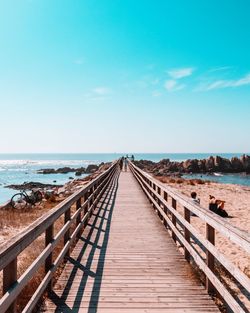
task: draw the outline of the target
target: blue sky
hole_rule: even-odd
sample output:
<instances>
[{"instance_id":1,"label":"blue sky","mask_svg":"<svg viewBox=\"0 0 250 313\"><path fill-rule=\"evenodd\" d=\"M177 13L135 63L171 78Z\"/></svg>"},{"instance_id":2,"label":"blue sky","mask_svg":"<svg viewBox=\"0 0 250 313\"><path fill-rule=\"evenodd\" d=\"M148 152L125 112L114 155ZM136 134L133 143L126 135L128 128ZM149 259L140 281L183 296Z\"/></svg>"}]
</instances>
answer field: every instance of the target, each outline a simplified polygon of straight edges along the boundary
<instances>
[{"instance_id":1,"label":"blue sky","mask_svg":"<svg viewBox=\"0 0 250 313\"><path fill-rule=\"evenodd\" d=\"M101 0L2 0L0 7L0 152L227 152L250 152L250 18L250 0L193 1Z\"/></svg>"}]
</instances>

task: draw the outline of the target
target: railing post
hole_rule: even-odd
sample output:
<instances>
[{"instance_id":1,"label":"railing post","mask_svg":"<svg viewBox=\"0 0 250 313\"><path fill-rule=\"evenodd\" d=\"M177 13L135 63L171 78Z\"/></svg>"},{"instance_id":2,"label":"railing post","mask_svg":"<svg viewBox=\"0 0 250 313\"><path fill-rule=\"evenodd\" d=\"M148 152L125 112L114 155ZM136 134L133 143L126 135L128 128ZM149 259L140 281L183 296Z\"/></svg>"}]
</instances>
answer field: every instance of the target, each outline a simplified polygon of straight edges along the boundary
<instances>
[{"instance_id":1,"label":"railing post","mask_svg":"<svg viewBox=\"0 0 250 313\"><path fill-rule=\"evenodd\" d=\"M54 224L53 224L47 228L45 234L45 246L47 246L53 241L54 237ZM45 261L45 273L46 273L50 270L52 266L53 260L52 252L51 252ZM48 284L47 289L49 292L52 290L52 285L53 283L52 278L51 280Z\"/></svg>"},{"instance_id":2,"label":"railing post","mask_svg":"<svg viewBox=\"0 0 250 313\"><path fill-rule=\"evenodd\" d=\"M69 208L64 214L64 224L65 224L70 220L71 216L71 208ZM68 229L65 234L64 237L64 244L65 246L68 241L70 237L70 229ZM65 255L65 257L68 257L70 253L69 254L69 249Z\"/></svg>"},{"instance_id":3,"label":"railing post","mask_svg":"<svg viewBox=\"0 0 250 313\"><path fill-rule=\"evenodd\" d=\"M88 204L85 205L84 212L84 217L87 213L89 208L89 202L86 203ZM88 193L87 191L84 196L84 204L87 200L88 201ZM88 223L88 217L85 221L84 226L85 229Z\"/></svg>"},{"instance_id":4,"label":"railing post","mask_svg":"<svg viewBox=\"0 0 250 313\"><path fill-rule=\"evenodd\" d=\"M3 294L5 294L9 289L17 280L17 258L16 258L6 266L3 270ZM7 313L15 313L16 311L16 301L14 301L11 305L6 312Z\"/></svg>"},{"instance_id":5,"label":"railing post","mask_svg":"<svg viewBox=\"0 0 250 313\"><path fill-rule=\"evenodd\" d=\"M81 212L80 212L77 217L76 220L76 228L81 222L81 216L82 216ZM76 205L76 211L80 209L81 207L81 197L77 200ZM78 238L82 237L81 236L81 231L80 229L77 235Z\"/></svg>"},{"instance_id":6,"label":"railing post","mask_svg":"<svg viewBox=\"0 0 250 313\"><path fill-rule=\"evenodd\" d=\"M215 245L215 230L213 227L206 223L206 239L211 243L214 245ZM214 272L215 268L215 259L213 255L207 250L206 253L206 261L207 265L212 272ZM206 277L206 288L208 293L215 293L215 289L213 285L210 280Z\"/></svg>"},{"instance_id":7,"label":"railing post","mask_svg":"<svg viewBox=\"0 0 250 313\"><path fill-rule=\"evenodd\" d=\"M161 189L158 185L157 187L157 192L160 197L161 195ZM159 198L156 196L157 199L156 200L159 206L162 208L161 202ZM163 218L160 212L158 210L158 215L161 220L162 222L163 220Z\"/></svg>"},{"instance_id":8,"label":"railing post","mask_svg":"<svg viewBox=\"0 0 250 313\"><path fill-rule=\"evenodd\" d=\"M190 223L190 210L188 210L185 206L184 209L184 217L187 222ZM184 231L184 235L187 242L190 243L190 232L185 226ZM184 247L184 254L185 258L189 263L190 261L190 254L186 247Z\"/></svg>"},{"instance_id":9,"label":"railing post","mask_svg":"<svg viewBox=\"0 0 250 313\"><path fill-rule=\"evenodd\" d=\"M161 189L158 185L158 194L161 195Z\"/></svg>"},{"instance_id":10,"label":"railing post","mask_svg":"<svg viewBox=\"0 0 250 313\"><path fill-rule=\"evenodd\" d=\"M168 200L168 195L164 190L163 192L163 196L165 201L167 202ZM164 204L164 209L163 209L165 214L168 215L167 213L168 211L166 206ZM166 220L164 218L164 225L167 229L168 227L168 225Z\"/></svg>"},{"instance_id":11,"label":"railing post","mask_svg":"<svg viewBox=\"0 0 250 313\"><path fill-rule=\"evenodd\" d=\"M172 199L172 208L176 210L177 207L176 203L177 204L175 199L173 197ZM176 227L176 218L174 214L172 212L171 216L172 214L172 222L175 227ZM176 236L173 230L172 233L172 237L175 242L176 242Z\"/></svg>"},{"instance_id":12,"label":"railing post","mask_svg":"<svg viewBox=\"0 0 250 313\"><path fill-rule=\"evenodd\" d=\"M89 196L91 196L90 205L91 208L92 206L91 210L90 215L91 218L93 211L93 207L92 207L94 200L93 196L94 188L95 187L91 187L89 192Z\"/></svg>"}]
</instances>

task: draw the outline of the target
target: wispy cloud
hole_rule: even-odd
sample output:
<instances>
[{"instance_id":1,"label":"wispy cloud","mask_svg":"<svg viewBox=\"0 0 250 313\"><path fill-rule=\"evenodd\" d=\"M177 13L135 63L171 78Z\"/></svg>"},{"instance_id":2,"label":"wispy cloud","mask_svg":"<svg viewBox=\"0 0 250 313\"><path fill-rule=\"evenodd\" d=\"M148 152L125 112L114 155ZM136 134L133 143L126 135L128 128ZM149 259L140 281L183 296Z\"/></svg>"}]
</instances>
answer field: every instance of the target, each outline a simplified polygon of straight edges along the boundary
<instances>
[{"instance_id":1,"label":"wispy cloud","mask_svg":"<svg viewBox=\"0 0 250 313\"><path fill-rule=\"evenodd\" d=\"M160 97L162 94L160 91L156 90L155 89L152 93L152 96L155 97Z\"/></svg>"},{"instance_id":2,"label":"wispy cloud","mask_svg":"<svg viewBox=\"0 0 250 313\"><path fill-rule=\"evenodd\" d=\"M110 88L102 86L98 87L97 87L93 89L93 92L98 95L103 95L101 96L105 95L109 95L113 92L112 91Z\"/></svg>"},{"instance_id":3,"label":"wispy cloud","mask_svg":"<svg viewBox=\"0 0 250 313\"><path fill-rule=\"evenodd\" d=\"M194 68L190 67L186 67L188 68L183 68L168 70L167 72L171 78L175 79L179 79L192 75L192 74L194 70Z\"/></svg>"},{"instance_id":4,"label":"wispy cloud","mask_svg":"<svg viewBox=\"0 0 250 313\"><path fill-rule=\"evenodd\" d=\"M184 88L185 88L185 84L181 84L177 82L179 81L175 80L171 79L172 80L167 80L164 85L165 89L168 91L175 91L180 90Z\"/></svg>"},{"instance_id":5,"label":"wispy cloud","mask_svg":"<svg viewBox=\"0 0 250 313\"><path fill-rule=\"evenodd\" d=\"M232 67L234 66L223 66L221 67L215 67L208 70L208 72L211 72L209 73L214 72L226 71L234 68Z\"/></svg>"},{"instance_id":6,"label":"wispy cloud","mask_svg":"<svg viewBox=\"0 0 250 313\"><path fill-rule=\"evenodd\" d=\"M85 58L81 57L82 58L78 58L73 61L74 64L81 65L85 63Z\"/></svg>"},{"instance_id":7,"label":"wispy cloud","mask_svg":"<svg viewBox=\"0 0 250 313\"><path fill-rule=\"evenodd\" d=\"M238 87L246 85L250 85L250 73L241 78L233 80L216 80L212 82L204 83L200 85L195 89L198 91L207 91L215 89L225 88L234 87Z\"/></svg>"}]
</instances>

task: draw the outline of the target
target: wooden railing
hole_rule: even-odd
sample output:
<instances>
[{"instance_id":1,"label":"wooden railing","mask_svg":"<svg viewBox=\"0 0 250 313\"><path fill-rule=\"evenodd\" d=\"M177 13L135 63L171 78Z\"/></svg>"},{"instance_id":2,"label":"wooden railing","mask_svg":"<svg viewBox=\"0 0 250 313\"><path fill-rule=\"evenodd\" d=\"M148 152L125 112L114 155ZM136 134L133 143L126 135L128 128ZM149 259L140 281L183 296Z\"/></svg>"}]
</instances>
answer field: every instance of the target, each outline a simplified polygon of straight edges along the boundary
<instances>
[{"instance_id":1,"label":"wooden railing","mask_svg":"<svg viewBox=\"0 0 250 313\"><path fill-rule=\"evenodd\" d=\"M32 296L22 312L28 313L32 311L43 294L46 289L52 289L52 279L55 272L63 260L69 253L70 248L79 235L80 235L103 194L115 177L118 170L118 163L114 162L109 168L87 184L81 189L66 199L54 208L33 223L18 235L11 240L2 245L0 249L0 271L3 271L3 295L0 301L0 312L16 312L16 305L18 296L38 270L44 265L45 271L44 277L39 286L34 292ZM18 257L22 251L34 242L38 237L45 233L45 246L43 250L40 254L20 277L17 277L17 271ZM59 218L64 215L64 224L57 234L54 234L54 225ZM62 238L64 243L54 262L52 256L54 249L58 247ZM71 206L76 205L76 210L71 213Z\"/></svg>"},{"instance_id":2,"label":"wooden railing","mask_svg":"<svg viewBox=\"0 0 250 313\"><path fill-rule=\"evenodd\" d=\"M216 290L232 312L249 312L245 305L241 302L239 298L232 294L216 270L216 267L221 266L225 269L232 279L237 281L243 291L248 302L250 305L250 279L236 266L218 250L215 244L215 230L241 248L247 253L250 254L250 235L247 233L236 228L222 218L217 216L208 210L202 208L191 201L185 196L178 193L171 188L164 185L147 173L143 171L130 162L129 165L132 172L154 208L164 224L170 232L174 241L179 243L184 249L184 254L187 261L191 261L195 263L205 275L206 279L206 288L209 293L214 293ZM206 237L203 237L191 223L190 218L191 214L194 214L202 220L206 225ZM206 254L205 259L197 249L197 240L201 248ZM182 214L180 213L181 208Z\"/></svg>"}]
</instances>

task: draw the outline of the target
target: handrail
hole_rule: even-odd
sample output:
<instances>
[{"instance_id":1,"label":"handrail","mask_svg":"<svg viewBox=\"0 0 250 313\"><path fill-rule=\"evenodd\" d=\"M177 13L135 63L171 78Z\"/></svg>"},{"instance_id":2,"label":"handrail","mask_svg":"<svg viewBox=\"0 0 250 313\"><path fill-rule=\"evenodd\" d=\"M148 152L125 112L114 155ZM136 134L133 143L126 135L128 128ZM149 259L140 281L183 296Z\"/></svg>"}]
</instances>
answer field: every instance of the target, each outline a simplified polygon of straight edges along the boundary
<instances>
[{"instance_id":1,"label":"handrail","mask_svg":"<svg viewBox=\"0 0 250 313\"><path fill-rule=\"evenodd\" d=\"M234 312L245 312L242 305L228 290L216 275L215 266L215 261L222 265L230 274L243 288L250 295L250 279L236 266L221 253L215 246L215 229L227 238L234 242L248 253L250 252L250 236L248 233L236 228L226 221L205 209L195 204L185 196L178 193L168 186L162 184L147 173L140 169L131 162L129 162L130 169L139 183L143 190L167 228L171 231L173 240L179 241L184 248L185 259L189 262L193 257L193 260L203 272L206 277L206 289L210 293L218 292L233 311ZM206 239L190 223L191 211L206 223ZM205 262L202 257L194 247L191 241L191 237L195 237L205 249L206 255ZM183 207L184 211L184 217L177 210L177 203ZM172 199L171 205L168 197Z\"/></svg>"},{"instance_id":2,"label":"handrail","mask_svg":"<svg viewBox=\"0 0 250 313\"><path fill-rule=\"evenodd\" d=\"M16 312L16 301L20 293L39 268L45 264L45 276L29 302L26 306L23 312L31 312L41 297L46 288L50 290L52 286L51 281L54 273L57 269L64 257L69 254L69 249L75 239L79 237L92 213L103 194L117 175L118 165L116 160L107 170L100 174L78 191L73 194L49 211L35 221L13 238L9 240L3 245L0 246L0 270L3 270L3 296L0 300L0 312ZM43 233L45 233L45 248L22 275L18 279L17 274L17 261L18 255ZM52 253L62 238L64 238L64 246L60 252L56 260L52 263ZM64 225L58 233L54 236L54 224L64 213ZM76 203L76 211L71 216L71 206ZM70 229L73 224L76 226L72 234L70 234Z\"/></svg>"}]
</instances>

